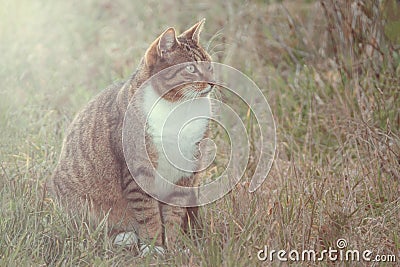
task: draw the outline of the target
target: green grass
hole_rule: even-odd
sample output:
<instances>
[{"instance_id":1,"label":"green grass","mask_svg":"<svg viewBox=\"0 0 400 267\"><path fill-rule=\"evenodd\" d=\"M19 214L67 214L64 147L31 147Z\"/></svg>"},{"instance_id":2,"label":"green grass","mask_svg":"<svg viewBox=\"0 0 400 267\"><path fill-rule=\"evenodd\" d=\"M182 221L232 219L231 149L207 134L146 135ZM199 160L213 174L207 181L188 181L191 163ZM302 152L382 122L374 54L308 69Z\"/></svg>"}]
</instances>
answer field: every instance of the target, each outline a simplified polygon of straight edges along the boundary
<instances>
[{"instance_id":1,"label":"green grass","mask_svg":"<svg viewBox=\"0 0 400 267\"><path fill-rule=\"evenodd\" d=\"M257 251L266 245L271 249L314 249L318 251L336 244L336 239L345 238L351 249L369 249L377 253L400 255L400 197L400 112L399 49L391 40L398 40L394 30L399 17L388 12L388 39L383 38L379 46L383 54L381 60L377 57L369 58L363 50L339 38L340 22L325 14L320 6L313 1L275 3L233 1L225 3L206 0L194 3L179 1L151 1L147 4L129 1L69 1L65 2L0 0L0 150L0 266L129 266L143 265L202 266L255 266L263 264L257 260ZM172 26L181 31L203 17L207 19L202 37L205 43L210 40L214 60L231 65L249 75L263 91L269 102L277 125L277 145L276 158L269 177L258 191L252 194L247 193L248 182L254 167L249 163L250 168L238 185L229 195L201 209L200 230L194 240L182 235L181 242L191 250L191 254L168 252L164 258L139 258L133 250L112 246L106 222L98 226L86 224L84 212L74 219L64 214L43 191L44 182L50 177L58 158L64 133L75 114L95 95L112 82L126 78L133 72L149 43L167 27ZM214 131L217 143L226 143L226 137L218 126ZM225 164L223 152L226 147L222 145L217 155L218 163ZM235 104L229 95L222 92L220 97ZM222 170L220 166L210 174L216 176ZM330 38L327 25L334 25ZM361 42L368 41L363 34L359 35ZM240 112L248 120L246 109ZM354 52L355 58L349 57L350 51ZM361 62L361 68L351 70ZM247 123L248 131L254 127Z\"/></svg>"}]
</instances>

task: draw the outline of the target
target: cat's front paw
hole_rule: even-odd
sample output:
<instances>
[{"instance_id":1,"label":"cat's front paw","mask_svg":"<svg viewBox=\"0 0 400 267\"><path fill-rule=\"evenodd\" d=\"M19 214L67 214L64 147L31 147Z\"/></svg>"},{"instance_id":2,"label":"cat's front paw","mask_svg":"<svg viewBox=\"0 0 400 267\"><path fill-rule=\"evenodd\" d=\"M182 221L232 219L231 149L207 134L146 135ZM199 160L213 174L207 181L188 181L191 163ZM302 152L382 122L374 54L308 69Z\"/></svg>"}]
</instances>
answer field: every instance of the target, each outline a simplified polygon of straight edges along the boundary
<instances>
[{"instance_id":1,"label":"cat's front paw","mask_svg":"<svg viewBox=\"0 0 400 267\"><path fill-rule=\"evenodd\" d=\"M140 257L144 257L148 255L149 254L157 255L158 256L162 256L165 254L165 250L163 247L159 246L155 246L144 244L140 246Z\"/></svg>"},{"instance_id":2,"label":"cat's front paw","mask_svg":"<svg viewBox=\"0 0 400 267\"><path fill-rule=\"evenodd\" d=\"M113 244L115 245L124 246L128 246L137 245L138 243L138 238L135 232L121 232L123 233L119 233L115 238Z\"/></svg>"}]
</instances>

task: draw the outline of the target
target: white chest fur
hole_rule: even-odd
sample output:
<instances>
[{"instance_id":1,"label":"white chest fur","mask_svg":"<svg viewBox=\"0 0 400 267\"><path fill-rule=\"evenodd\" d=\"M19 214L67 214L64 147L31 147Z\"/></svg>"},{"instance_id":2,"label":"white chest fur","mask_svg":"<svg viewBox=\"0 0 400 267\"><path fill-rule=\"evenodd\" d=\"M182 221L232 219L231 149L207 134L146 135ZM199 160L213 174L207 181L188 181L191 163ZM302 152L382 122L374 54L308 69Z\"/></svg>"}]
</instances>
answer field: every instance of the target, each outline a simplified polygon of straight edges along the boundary
<instances>
[{"instance_id":1,"label":"white chest fur","mask_svg":"<svg viewBox=\"0 0 400 267\"><path fill-rule=\"evenodd\" d=\"M150 85L145 89L144 96L144 108L147 118L147 132L151 137L157 149L158 154L156 184L158 195L161 196L169 192L169 187L183 177L190 177L198 165L198 161L195 157L198 147L198 143L203 137L207 129L208 119L211 115L210 98L196 98L191 100L176 102L170 102L160 97ZM163 181L164 178L168 182Z\"/></svg>"}]
</instances>

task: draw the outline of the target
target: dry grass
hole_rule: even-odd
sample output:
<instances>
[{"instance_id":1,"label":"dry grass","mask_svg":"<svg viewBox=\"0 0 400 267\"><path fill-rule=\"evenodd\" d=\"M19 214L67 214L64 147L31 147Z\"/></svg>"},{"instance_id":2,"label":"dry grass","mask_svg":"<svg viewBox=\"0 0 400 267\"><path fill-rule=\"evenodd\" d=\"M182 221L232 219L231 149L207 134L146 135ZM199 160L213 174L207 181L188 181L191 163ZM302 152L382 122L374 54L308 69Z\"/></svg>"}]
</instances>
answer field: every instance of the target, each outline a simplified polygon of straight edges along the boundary
<instances>
[{"instance_id":1,"label":"dry grass","mask_svg":"<svg viewBox=\"0 0 400 267\"><path fill-rule=\"evenodd\" d=\"M14 1L0 0L0 51L1 55L0 78L2 87L0 91L0 176L1 201L0 206L0 266L86 265L93 266L163 264L181 266L258 266L257 251L265 245L272 249L315 249L319 251L335 244L338 238L346 238L351 249L369 249L376 253L397 255L399 262L400 234L400 100L399 7L396 1L387 1L380 5L372 3L357 5L357 1L334 1L330 0L275 3L267 4L260 1L232 1L228 3L209 1L191 3L183 1L151 1L147 3L116 1L72 1L55 3L46 1ZM277 154L270 176L259 190L252 194L247 193L247 175L232 193L215 203L205 206L201 211L202 229L195 241L182 237L182 242L192 250L191 255L168 253L164 259L137 258L133 252L111 246L107 236L107 224L96 227L78 221L74 222L61 213L43 193L42 186L53 170L58 156L64 131L75 113L92 97L108 84L126 78L135 68L147 45L166 27L174 26L180 31L202 17L207 18L203 40L211 40L210 48L216 61L233 66L250 76L262 89L270 104L277 127Z\"/></svg>"}]
</instances>

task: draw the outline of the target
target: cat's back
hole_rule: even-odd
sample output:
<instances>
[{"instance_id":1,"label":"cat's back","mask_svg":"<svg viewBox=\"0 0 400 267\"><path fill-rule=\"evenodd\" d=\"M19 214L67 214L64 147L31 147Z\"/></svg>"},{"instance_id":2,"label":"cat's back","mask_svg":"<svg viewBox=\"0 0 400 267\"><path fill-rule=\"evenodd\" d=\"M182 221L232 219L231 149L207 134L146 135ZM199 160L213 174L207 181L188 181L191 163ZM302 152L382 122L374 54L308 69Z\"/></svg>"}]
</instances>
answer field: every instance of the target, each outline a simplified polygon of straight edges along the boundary
<instances>
[{"instance_id":1,"label":"cat's back","mask_svg":"<svg viewBox=\"0 0 400 267\"><path fill-rule=\"evenodd\" d=\"M86 104L86 106L78 113L73 121L70 126L69 131L77 126L86 132L91 131L96 122L99 121L107 122L111 119L119 116L119 113L117 100L117 96L124 84L123 82L119 82L121 83L116 83L108 87L102 91Z\"/></svg>"},{"instance_id":2,"label":"cat's back","mask_svg":"<svg viewBox=\"0 0 400 267\"><path fill-rule=\"evenodd\" d=\"M48 190L52 193L60 197L67 194L72 194L85 195L91 190L96 190L96 188L106 188L110 186L110 182L120 175L120 163L122 154L121 135L124 112L118 102L118 96L124 83L116 83L103 90L86 105L76 116L69 127L66 134L58 163L51 179L47 185Z\"/></svg>"},{"instance_id":3,"label":"cat's back","mask_svg":"<svg viewBox=\"0 0 400 267\"><path fill-rule=\"evenodd\" d=\"M123 113L122 109L118 104L117 97L124 83L116 83L105 89L92 99L76 116L72 122L66 134L63 145L63 150L60 158L62 158L64 153L68 147L72 148L73 146L77 151L85 148L90 150L85 152L89 154L96 154L100 153L99 149L103 147L110 147L107 144L110 138L110 134L114 131L118 130L119 127L122 127Z\"/></svg>"}]
</instances>

